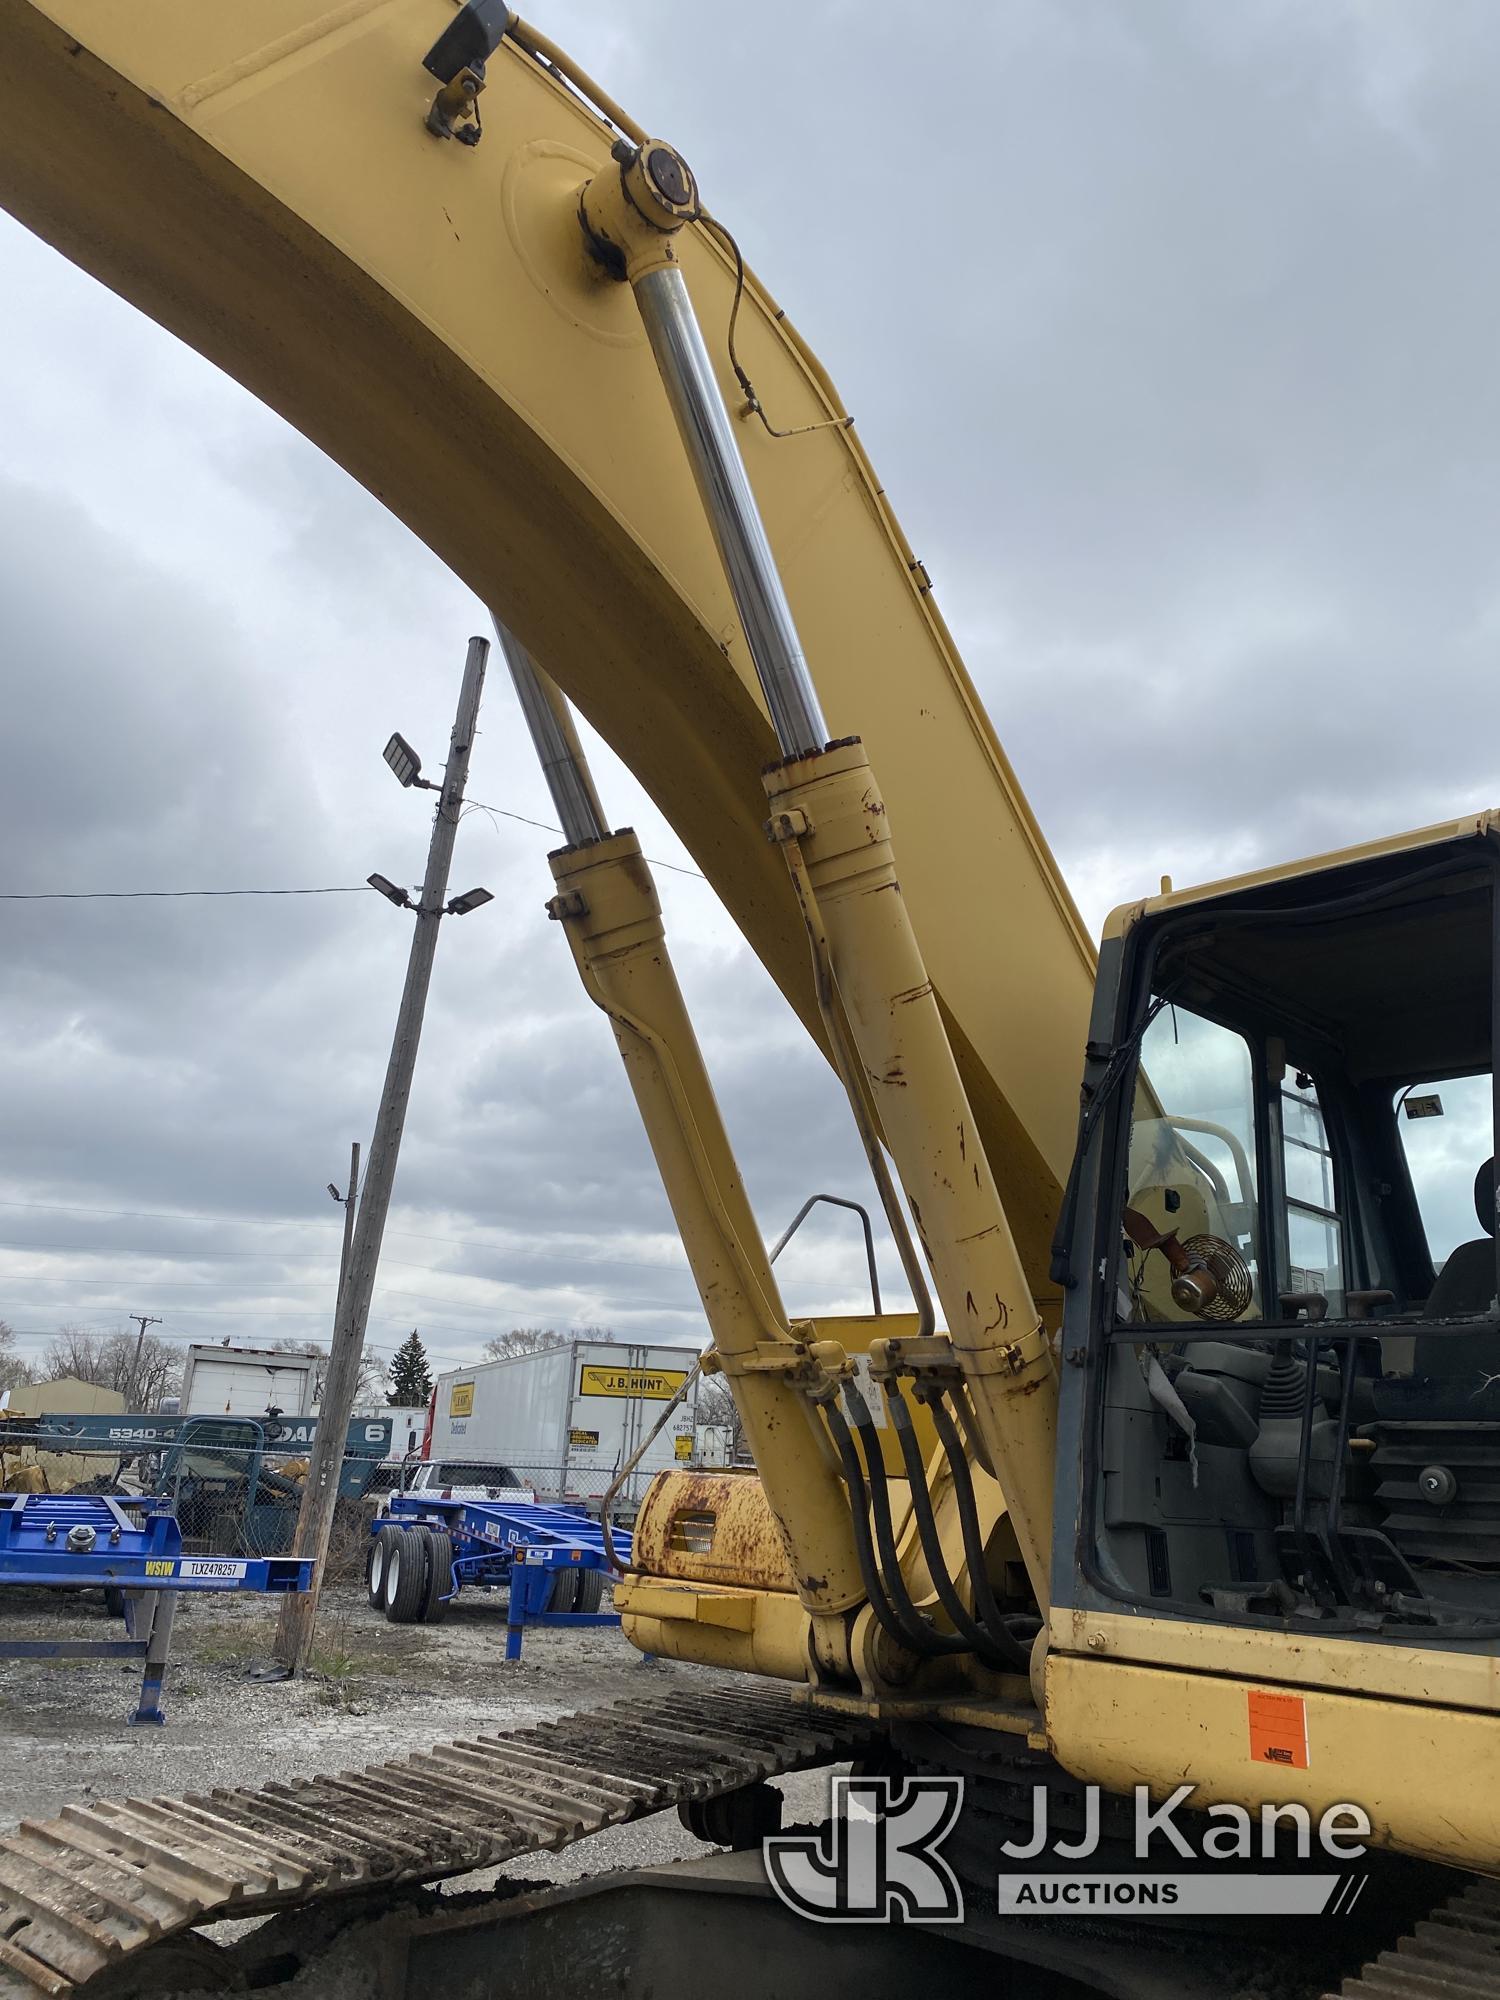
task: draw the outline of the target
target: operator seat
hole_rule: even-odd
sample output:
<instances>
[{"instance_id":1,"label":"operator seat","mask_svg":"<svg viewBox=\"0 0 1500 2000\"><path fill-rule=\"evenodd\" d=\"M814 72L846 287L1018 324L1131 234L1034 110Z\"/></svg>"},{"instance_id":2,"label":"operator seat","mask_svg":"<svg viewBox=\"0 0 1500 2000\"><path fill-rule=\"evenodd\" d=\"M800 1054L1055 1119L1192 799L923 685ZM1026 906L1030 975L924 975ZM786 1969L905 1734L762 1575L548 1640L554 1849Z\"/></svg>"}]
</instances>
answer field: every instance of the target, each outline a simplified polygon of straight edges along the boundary
<instances>
[{"instance_id":1,"label":"operator seat","mask_svg":"<svg viewBox=\"0 0 1500 2000\"><path fill-rule=\"evenodd\" d=\"M1491 1312L1496 1302L1495 1163L1493 1157L1478 1169L1474 1187L1475 1206L1484 1236L1457 1246L1444 1264L1426 1304L1424 1316L1428 1320L1481 1315ZM1446 1336L1436 1333L1420 1334L1414 1343L1414 1374L1458 1387L1459 1379L1475 1378L1480 1382L1500 1368L1500 1344L1491 1328Z\"/></svg>"},{"instance_id":2,"label":"operator seat","mask_svg":"<svg viewBox=\"0 0 1500 2000\"><path fill-rule=\"evenodd\" d=\"M1474 1315L1488 1311L1496 1298L1495 1201L1495 1162L1493 1157L1480 1167L1474 1183L1474 1202L1484 1237L1458 1245L1444 1264L1426 1304L1425 1318L1439 1318Z\"/></svg>"}]
</instances>

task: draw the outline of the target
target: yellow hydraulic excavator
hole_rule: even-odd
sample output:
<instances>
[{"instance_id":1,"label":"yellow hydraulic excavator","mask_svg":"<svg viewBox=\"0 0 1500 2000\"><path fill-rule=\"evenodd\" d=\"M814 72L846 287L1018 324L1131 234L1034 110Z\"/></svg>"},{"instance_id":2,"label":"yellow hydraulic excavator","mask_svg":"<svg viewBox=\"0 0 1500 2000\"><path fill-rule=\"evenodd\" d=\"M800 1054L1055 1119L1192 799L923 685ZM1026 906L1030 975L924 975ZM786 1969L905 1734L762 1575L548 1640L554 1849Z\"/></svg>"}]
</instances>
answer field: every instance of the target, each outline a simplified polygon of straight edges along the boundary
<instances>
[{"instance_id":1,"label":"yellow hydraulic excavator","mask_svg":"<svg viewBox=\"0 0 1500 2000\"><path fill-rule=\"evenodd\" d=\"M0 1867L0 1974L54 1993L227 1985L410 1994L440 1978L465 1993L899 1991L938 1978L956 1993L1115 1994L1500 1994L1500 1756L1500 1348L1492 1152L1498 822L1487 814L1117 910L1095 955L835 389L669 144L651 137L539 31L493 0L8 1L0 12L0 200L32 228L252 388L374 491L489 603L566 833L549 908L618 1040L758 1471L664 1474L645 1503L616 1603L643 1651L735 1670L726 1691L435 1752L382 1777L377 1828L362 1775L199 1800L99 1803L9 1839ZM780 1297L671 968L649 872L631 833L612 827L579 752L570 702L613 744L658 801L840 1076L910 1286L912 1311L841 1320L796 1318ZM892 1828L925 1783L963 1803L943 1839L970 1911L864 1906L835 1833L775 1901L757 1850L777 1817L768 1775L847 1756ZM671 1803L704 1838L737 1849L696 1899L658 1879L590 1897L394 1913L388 1894ZM1450 1097L1481 1106L1474 1241L1434 1249L1402 1134ZM170 1940L217 1915L288 1910L251 1974ZM360 1987L351 1889L376 1886L370 1985ZM314 1912L321 1975L287 1928Z\"/></svg>"}]
</instances>

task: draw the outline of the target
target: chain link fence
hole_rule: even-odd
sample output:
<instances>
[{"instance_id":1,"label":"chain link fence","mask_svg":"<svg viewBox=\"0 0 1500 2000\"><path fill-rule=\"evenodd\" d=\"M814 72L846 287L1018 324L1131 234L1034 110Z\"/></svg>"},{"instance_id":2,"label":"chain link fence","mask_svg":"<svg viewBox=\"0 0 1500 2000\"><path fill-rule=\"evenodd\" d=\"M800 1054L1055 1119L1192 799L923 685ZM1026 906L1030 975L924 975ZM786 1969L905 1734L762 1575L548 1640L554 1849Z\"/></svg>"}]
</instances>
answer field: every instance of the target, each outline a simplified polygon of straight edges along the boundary
<instances>
[{"instance_id":1,"label":"chain link fence","mask_svg":"<svg viewBox=\"0 0 1500 2000\"><path fill-rule=\"evenodd\" d=\"M10 1424L0 1429L0 1492L159 1494L171 1500L188 1553L263 1557L290 1552L308 1468L306 1450L278 1447L273 1440L248 1445L230 1436L231 1424L207 1420L184 1438L135 1447L110 1440ZM618 1474L614 1467L480 1461L390 1461L350 1452L341 1460L339 1498L326 1575L334 1580L362 1575L370 1521L395 1492L431 1493L435 1498L534 1498L537 1502L579 1509L597 1517ZM611 1520L628 1526L656 1473L641 1467L628 1476L610 1503Z\"/></svg>"},{"instance_id":2,"label":"chain link fence","mask_svg":"<svg viewBox=\"0 0 1500 2000\"><path fill-rule=\"evenodd\" d=\"M0 1434L0 1491L11 1493L93 1493L161 1495L171 1501L187 1553L235 1556L279 1555L291 1551L308 1465L306 1451L216 1438L211 1424L201 1434L132 1449L116 1440L59 1436L57 1432L9 1425ZM368 1521L379 1501L372 1488L382 1461L351 1452L340 1461L338 1505L327 1570L330 1579L361 1572Z\"/></svg>"}]
</instances>

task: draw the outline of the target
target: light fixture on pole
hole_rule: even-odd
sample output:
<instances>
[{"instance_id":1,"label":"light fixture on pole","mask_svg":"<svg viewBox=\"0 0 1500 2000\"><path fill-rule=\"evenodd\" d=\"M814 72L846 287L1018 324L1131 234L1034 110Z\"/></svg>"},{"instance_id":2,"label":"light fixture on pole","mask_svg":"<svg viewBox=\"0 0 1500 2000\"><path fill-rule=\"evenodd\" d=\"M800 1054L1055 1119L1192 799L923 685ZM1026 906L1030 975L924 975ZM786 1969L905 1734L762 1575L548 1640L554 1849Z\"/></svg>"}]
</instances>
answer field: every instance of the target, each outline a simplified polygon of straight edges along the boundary
<instances>
[{"instance_id":1,"label":"light fixture on pole","mask_svg":"<svg viewBox=\"0 0 1500 2000\"><path fill-rule=\"evenodd\" d=\"M480 886L449 900L445 907L446 914L461 915L467 914L494 900L492 893Z\"/></svg>"},{"instance_id":2,"label":"light fixture on pole","mask_svg":"<svg viewBox=\"0 0 1500 2000\"><path fill-rule=\"evenodd\" d=\"M393 732L382 754L401 786L440 790L442 786L421 777L421 758L399 732Z\"/></svg>"},{"instance_id":3,"label":"light fixture on pole","mask_svg":"<svg viewBox=\"0 0 1500 2000\"><path fill-rule=\"evenodd\" d=\"M404 908L412 907L410 898L406 890L397 886L387 878L377 873L372 873L367 879L368 885L397 906Z\"/></svg>"}]
</instances>

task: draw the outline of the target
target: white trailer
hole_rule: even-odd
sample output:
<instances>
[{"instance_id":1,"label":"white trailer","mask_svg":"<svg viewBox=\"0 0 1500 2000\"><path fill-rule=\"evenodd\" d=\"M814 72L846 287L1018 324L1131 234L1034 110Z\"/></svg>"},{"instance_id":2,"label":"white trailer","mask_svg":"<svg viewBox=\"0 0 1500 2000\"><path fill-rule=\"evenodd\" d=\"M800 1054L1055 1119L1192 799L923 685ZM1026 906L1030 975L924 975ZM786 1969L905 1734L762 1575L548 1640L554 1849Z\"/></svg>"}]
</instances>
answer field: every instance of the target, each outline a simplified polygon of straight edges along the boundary
<instances>
[{"instance_id":1,"label":"white trailer","mask_svg":"<svg viewBox=\"0 0 1500 2000\"><path fill-rule=\"evenodd\" d=\"M558 1346L442 1374L437 1379L424 1455L435 1460L502 1461L542 1499L600 1501L622 1465L635 1453L694 1366L696 1354L678 1347L575 1340ZM698 1384L694 1382L622 1489L615 1505L633 1511L657 1471L693 1462Z\"/></svg>"},{"instance_id":2,"label":"white trailer","mask_svg":"<svg viewBox=\"0 0 1500 2000\"><path fill-rule=\"evenodd\" d=\"M321 1355L216 1345L189 1346L180 1397L182 1415L225 1415L263 1418L272 1407L289 1418L314 1414Z\"/></svg>"}]
</instances>

